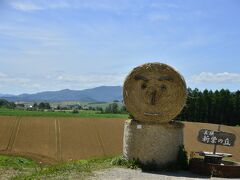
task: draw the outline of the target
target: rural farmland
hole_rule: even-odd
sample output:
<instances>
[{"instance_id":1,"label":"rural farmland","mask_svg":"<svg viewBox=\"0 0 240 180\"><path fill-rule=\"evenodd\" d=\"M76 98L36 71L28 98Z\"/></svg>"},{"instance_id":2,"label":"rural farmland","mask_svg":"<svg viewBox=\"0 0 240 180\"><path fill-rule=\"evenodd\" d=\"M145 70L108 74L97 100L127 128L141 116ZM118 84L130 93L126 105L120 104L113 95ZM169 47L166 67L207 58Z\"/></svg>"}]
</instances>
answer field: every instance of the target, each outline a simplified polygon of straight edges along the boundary
<instances>
[{"instance_id":1,"label":"rural farmland","mask_svg":"<svg viewBox=\"0 0 240 180\"><path fill-rule=\"evenodd\" d=\"M4 154L25 156L49 164L54 164L60 162L98 157L115 156L122 154L123 125L126 118L82 118L70 117L66 118L56 117L28 117L0 116L0 153ZM213 124L185 122L184 133L184 145L189 154L193 151L213 151L213 146L200 143L197 140L198 131L203 128L208 128L213 130L217 130L217 125ZM234 147L229 147L217 146L217 152L224 152L233 154L232 161L240 161L240 152L239 148L240 144L240 127L235 127L222 125L222 130L225 131L234 133L237 137L236 142Z\"/></svg>"}]
</instances>

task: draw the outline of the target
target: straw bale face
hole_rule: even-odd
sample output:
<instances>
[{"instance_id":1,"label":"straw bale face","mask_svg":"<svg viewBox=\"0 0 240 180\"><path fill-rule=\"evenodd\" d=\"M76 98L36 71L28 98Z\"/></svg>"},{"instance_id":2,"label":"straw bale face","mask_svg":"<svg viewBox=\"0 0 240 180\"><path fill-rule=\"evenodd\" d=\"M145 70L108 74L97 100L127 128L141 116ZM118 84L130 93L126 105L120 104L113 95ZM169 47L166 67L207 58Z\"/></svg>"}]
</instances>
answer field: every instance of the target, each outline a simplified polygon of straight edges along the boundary
<instances>
[{"instance_id":1,"label":"straw bale face","mask_svg":"<svg viewBox=\"0 0 240 180\"><path fill-rule=\"evenodd\" d=\"M179 114L185 104L187 95L186 90L186 85L184 80L182 76L175 70L171 67L165 64L157 63L148 63L141 66L134 68L132 72L128 75L124 83L123 92L124 102L128 111L132 114L135 120L148 122L152 121L163 122L167 122L171 120Z\"/></svg>"}]
</instances>

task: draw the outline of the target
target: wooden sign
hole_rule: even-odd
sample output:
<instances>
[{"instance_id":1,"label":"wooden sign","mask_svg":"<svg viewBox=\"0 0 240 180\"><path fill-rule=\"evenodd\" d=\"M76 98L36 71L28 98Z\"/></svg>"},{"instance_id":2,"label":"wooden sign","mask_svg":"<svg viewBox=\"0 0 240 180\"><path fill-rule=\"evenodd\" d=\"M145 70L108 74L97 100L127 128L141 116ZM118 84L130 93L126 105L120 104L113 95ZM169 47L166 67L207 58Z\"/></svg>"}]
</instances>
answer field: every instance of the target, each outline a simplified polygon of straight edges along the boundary
<instances>
[{"instance_id":1,"label":"wooden sign","mask_svg":"<svg viewBox=\"0 0 240 180\"><path fill-rule=\"evenodd\" d=\"M234 134L220 131L216 131L205 129L201 129L199 132L198 137L198 141L202 142L203 143L216 145L229 146L234 146L234 144L236 137Z\"/></svg>"}]
</instances>

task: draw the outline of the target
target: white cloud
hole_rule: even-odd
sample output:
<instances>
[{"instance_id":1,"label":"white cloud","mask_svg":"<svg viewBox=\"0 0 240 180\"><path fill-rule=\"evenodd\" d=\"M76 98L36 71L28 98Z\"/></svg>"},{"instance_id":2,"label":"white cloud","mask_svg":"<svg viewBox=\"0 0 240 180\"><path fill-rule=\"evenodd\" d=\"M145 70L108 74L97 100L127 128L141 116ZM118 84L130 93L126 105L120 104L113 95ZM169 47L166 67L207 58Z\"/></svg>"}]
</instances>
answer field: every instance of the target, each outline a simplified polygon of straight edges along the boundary
<instances>
[{"instance_id":1,"label":"white cloud","mask_svg":"<svg viewBox=\"0 0 240 180\"><path fill-rule=\"evenodd\" d=\"M17 76L18 75L8 75L0 72L0 81L1 93L32 93L36 92L54 90L69 89L82 90L80 89L92 88L104 85L109 86L113 86L122 85L126 74L89 74L91 73L85 74L73 74L62 72L58 72L51 74L45 74L34 76L27 75L25 74ZM210 88L217 87L214 85L218 85L223 88L223 84L238 84L240 83L240 73L228 73L230 72L217 73L203 72L199 74L191 76L188 80L188 83L192 84L206 83L207 87L212 87Z\"/></svg>"},{"instance_id":2,"label":"white cloud","mask_svg":"<svg viewBox=\"0 0 240 180\"><path fill-rule=\"evenodd\" d=\"M14 93L12 94L19 93L31 93L43 91L67 89L72 89L79 90L88 88L92 88L104 85L109 86L113 86L122 85L123 81L125 77L125 74L80 74L78 75L74 74L70 74L62 72L58 72L54 74L32 76L24 74L18 76L16 75L8 75L0 72L0 81L1 93ZM18 90L18 92L14 92L14 89Z\"/></svg>"},{"instance_id":3,"label":"white cloud","mask_svg":"<svg viewBox=\"0 0 240 180\"><path fill-rule=\"evenodd\" d=\"M4 90L5 90L6 93L11 93L15 94L14 89L18 89L23 90L23 93L34 91L38 91L45 86L42 86L45 84L41 84L34 79L34 76L33 78L29 77L25 77L23 76L21 77L17 75L13 75L5 74L1 72L0 73L0 83L1 91ZM13 90L13 92L9 91L9 89ZM2 92L0 92L0 93L4 93Z\"/></svg>"},{"instance_id":4,"label":"white cloud","mask_svg":"<svg viewBox=\"0 0 240 180\"><path fill-rule=\"evenodd\" d=\"M0 80L2 78L6 78L8 76L5 74L0 72Z\"/></svg>"},{"instance_id":5,"label":"white cloud","mask_svg":"<svg viewBox=\"0 0 240 180\"><path fill-rule=\"evenodd\" d=\"M38 28L32 27L17 26L17 27L13 25L2 25L0 28L0 36L4 36L9 38L13 38L15 41L17 37L17 39L24 40L32 41L38 43L43 46L49 47L62 45L64 44L66 39L60 37L59 33L56 32L49 29Z\"/></svg>"},{"instance_id":6,"label":"white cloud","mask_svg":"<svg viewBox=\"0 0 240 180\"><path fill-rule=\"evenodd\" d=\"M203 72L197 75L194 75L191 77L189 79L190 82L199 83L240 83L240 73L233 73L227 72L219 73Z\"/></svg>"},{"instance_id":7,"label":"white cloud","mask_svg":"<svg viewBox=\"0 0 240 180\"><path fill-rule=\"evenodd\" d=\"M11 3L10 1L10 5L15 9L23 11L31 11L42 10L43 8L39 6L38 5L31 2L26 2L16 1L12 1Z\"/></svg>"},{"instance_id":8,"label":"white cloud","mask_svg":"<svg viewBox=\"0 0 240 180\"><path fill-rule=\"evenodd\" d=\"M28 84L31 84L31 80L27 78L20 77L10 76L6 74L0 72L0 81L2 86L14 85L15 87L15 85L19 86L24 87Z\"/></svg>"},{"instance_id":9,"label":"white cloud","mask_svg":"<svg viewBox=\"0 0 240 180\"><path fill-rule=\"evenodd\" d=\"M77 75L67 74L63 74L58 76L57 75L57 80L61 82L68 83L76 83L80 85L88 86L88 85L92 86L103 85L118 85L122 84L123 81L125 76L124 74L87 74Z\"/></svg>"},{"instance_id":10,"label":"white cloud","mask_svg":"<svg viewBox=\"0 0 240 180\"><path fill-rule=\"evenodd\" d=\"M92 1L86 0L50 0L52 1L46 0L40 0L42 1L34 0L11 0L9 4L15 9L17 10L29 12L34 11L50 9L61 9L65 8L82 9L101 10L116 12L116 11L123 10L128 7L128 3L114 1L104 0L90 0Z\"/></svg>"}]
</instances>

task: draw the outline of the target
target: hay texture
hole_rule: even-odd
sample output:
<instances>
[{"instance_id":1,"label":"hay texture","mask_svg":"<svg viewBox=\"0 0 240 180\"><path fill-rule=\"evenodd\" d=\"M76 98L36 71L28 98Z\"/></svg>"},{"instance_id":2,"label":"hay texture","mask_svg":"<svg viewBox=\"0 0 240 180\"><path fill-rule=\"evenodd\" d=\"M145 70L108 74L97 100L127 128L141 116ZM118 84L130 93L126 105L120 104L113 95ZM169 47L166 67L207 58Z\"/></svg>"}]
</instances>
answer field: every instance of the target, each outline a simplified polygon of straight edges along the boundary
<instances>
[{"instance_id":1,"label":"hay texture","mask_svg":"<svg viewBox=\"0 0 240 180\"><path fill-rule=\"evenodd\" d=\"M148 63L137 67L133 69L127 77L124 83L123 92L124 102L128 111L134 118L134 120L146 122L167 122L171 120L178 115L184 106L186 102L187 93L186 88L186 84L184 78L173 68L165 64L159 63Z\"/></svg>"},{"instance_id":2,"label":"hay texture","mask_svg":"<svg viewBox=\"0 0 240 180\"><path fill-rule=\"evenodd\" d=\"M176 122L171 124L167 123L162 124L160 123L156 124L140 122L131 120L126 120L124 126L124 134L123 153L126 158L130 160L137 159L142 163L146 165L155 162L157 165L162 166L172 163L176 162L179 148L179 146L183 144L183 129L184 125L180 122Z\"/></svg>"}]
</instances>

